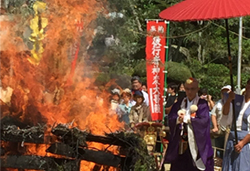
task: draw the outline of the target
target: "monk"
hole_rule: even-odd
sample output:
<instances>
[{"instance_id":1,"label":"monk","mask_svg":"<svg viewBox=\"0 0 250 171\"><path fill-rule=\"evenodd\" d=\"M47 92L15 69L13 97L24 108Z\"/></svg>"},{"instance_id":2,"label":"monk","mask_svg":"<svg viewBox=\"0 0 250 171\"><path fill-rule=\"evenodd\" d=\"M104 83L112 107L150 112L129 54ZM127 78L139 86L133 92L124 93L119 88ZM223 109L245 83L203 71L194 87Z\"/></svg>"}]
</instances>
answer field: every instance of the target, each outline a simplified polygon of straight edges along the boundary
<instances>
[{"instance_id":1,"label":"monk","mask_svg":"<svg viewBox=\"0 0 250 171\"><path fill-rule=\"evenodd\" d=\"M186 92L186 97L182 100L177 101L173 106L168 116L169 117L170 137L169 143L165 158L165 163L171 163L171 171L180 171L184 170L191 171L214 171L213 150L211 145L210 132L210 127L209 108L206 100L202 99L198 96L199 85L197 80L194 78L190 78L185 81L184 87Z\"/></svg>"}]
</instances>

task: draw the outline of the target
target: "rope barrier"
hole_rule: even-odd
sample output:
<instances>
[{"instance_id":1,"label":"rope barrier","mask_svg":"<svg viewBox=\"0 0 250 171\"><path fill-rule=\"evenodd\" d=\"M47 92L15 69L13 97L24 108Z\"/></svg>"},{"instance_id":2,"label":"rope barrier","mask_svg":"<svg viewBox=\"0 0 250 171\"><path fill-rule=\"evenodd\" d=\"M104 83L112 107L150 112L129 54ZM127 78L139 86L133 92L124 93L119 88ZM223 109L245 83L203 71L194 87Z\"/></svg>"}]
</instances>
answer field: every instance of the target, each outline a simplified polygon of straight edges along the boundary
<instances>
[{"instance_id":1,"label":"rope barrier","mask_svg":"<svg viewBox=\"0 0 250 171\"><path fill-rule=\"evenodd\" d=\"M202 28L196 30L182 35L175 36L163 37L165 38L172 39L185 37L190 35L196 33L200 32L208 28L208 25L209 27L212 23L215 26L219 27L226 30L227 29L223 26L215 23L211 21L209 21L207 25ZM136 31L132 30L134 29L130 29L127 31L133 32L135 34L142 35L146 37L147 36L148 36L147 34ZM229 30L229 32L235 35L239 36L239 34L233 31ZM242 38L246 40L250 40L250 38L246 37L247 36L242 36Z\"/></svg>"}]
</instances>

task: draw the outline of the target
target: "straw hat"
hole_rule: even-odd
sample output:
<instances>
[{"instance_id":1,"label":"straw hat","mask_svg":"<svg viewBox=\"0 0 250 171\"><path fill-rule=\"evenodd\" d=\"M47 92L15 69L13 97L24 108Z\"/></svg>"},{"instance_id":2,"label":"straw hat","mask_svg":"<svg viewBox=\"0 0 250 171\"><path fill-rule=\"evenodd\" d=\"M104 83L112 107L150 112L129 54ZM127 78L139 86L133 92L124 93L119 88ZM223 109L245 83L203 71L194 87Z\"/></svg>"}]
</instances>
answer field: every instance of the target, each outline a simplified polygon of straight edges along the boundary
<instances>
[{"instance_id":1,"label":"straw hat","mask_svg":"<svg viewBox=\"0 0 250 171\"><path fill-rule=\"evenodd\" d=\"M127 89L122 90L121 95L121 97L123 93L130 94L128 95L132 96L132 93L130 89L129 88L125 88Z\"/></svg>"}]
</instances>

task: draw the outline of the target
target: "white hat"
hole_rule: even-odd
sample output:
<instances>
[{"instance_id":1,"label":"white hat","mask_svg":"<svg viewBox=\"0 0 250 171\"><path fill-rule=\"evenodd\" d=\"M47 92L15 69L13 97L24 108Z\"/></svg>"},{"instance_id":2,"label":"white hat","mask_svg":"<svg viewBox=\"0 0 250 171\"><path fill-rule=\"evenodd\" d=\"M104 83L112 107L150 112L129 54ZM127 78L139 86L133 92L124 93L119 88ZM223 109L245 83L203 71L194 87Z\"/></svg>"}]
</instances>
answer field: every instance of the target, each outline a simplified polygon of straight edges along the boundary
<instances>
[{"instance_id":1,"label":"white hat","mask_svg":"<svg viewBox=\"0 0 250 171\"><path fill-rule=\"evenodd\" d=\"M114 94L120 94L120 90L116 88L110 91Z\"/></svg>"},{"instance_id":2,"label":"white hat","mask_svg":"<svg viewBox=\"0 0 250 171\"><path fill-rule=\"evenodd\" d=\"M227 86L223 86L221 89L221 91L225 89L231 90L231 85L225 85Z\"/></svg>"}]
</instances>

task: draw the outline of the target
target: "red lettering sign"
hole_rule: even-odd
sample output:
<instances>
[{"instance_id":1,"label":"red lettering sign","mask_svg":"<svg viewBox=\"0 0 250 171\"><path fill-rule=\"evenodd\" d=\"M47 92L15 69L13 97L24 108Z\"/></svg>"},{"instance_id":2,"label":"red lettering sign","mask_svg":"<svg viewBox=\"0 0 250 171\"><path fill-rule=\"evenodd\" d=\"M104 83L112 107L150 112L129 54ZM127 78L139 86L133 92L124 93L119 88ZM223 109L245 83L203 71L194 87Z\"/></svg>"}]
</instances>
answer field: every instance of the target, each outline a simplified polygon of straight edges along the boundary
<instances>
[{"instance_id":1,"label":"red lettering sign","mask_svg":"<svg viewBox=\"0 0 250 171\"><path fill-rule=\"evenodd\" d=\"M166 37L165 39L166 31L166 25L164 21L148 21L147 24L147 32L148 34L146 40L146 49L147 71L147 82L149 98L149 102L152 119L153 120L162 120L163 118L163 104L164 82L164 72L163 74L165 63L165 49Z\"/></svg>"}]
</instances>

